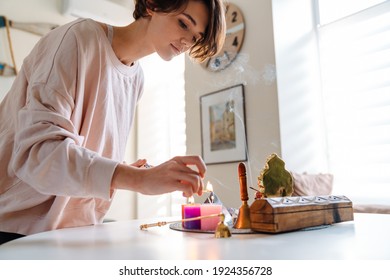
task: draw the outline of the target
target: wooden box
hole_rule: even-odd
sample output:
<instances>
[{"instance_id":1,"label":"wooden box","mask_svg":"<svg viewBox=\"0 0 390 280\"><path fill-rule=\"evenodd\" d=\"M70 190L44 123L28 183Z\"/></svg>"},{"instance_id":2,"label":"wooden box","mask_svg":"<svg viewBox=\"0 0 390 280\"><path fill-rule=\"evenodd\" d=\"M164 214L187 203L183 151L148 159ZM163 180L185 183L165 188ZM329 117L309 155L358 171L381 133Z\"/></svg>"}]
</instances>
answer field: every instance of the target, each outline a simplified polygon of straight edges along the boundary
<instances>
[{"instance_id":1,"label":"wooden box","mask_svg":"<svg viewBox=\"0 0 390 280\"><path fill-rule=\"evenodd\" d=\"M277 233L296 230L305 228L330 224L353 220L353 212L352 203L347 197L343 196L325 195L327 196L307 196L287 197L265 198L255 200L250 207L250 211L251 229L254 231L272 233Z\"/></svg>"}]
</instances>

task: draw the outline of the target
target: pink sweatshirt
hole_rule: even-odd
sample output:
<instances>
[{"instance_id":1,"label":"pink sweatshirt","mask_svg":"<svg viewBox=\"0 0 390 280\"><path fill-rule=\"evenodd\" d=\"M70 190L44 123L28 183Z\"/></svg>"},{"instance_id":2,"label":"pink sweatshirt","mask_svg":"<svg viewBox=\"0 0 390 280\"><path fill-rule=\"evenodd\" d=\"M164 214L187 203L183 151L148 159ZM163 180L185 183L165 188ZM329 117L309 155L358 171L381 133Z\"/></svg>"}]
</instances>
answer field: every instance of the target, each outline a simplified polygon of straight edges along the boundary
<instances>
[{"instance_id":1,"label":"pink sweatshirt","mask_svg":"<svg viewBox=\"0 0 390 280\"><path fill-rule=\"evenodd\" d=\"M124 160L125 149L133 118L136 105L143 91L144 76L140 64L136 63L131 67L124 65L118 60L104 31L98 23L87 19L80 19L56 29L41 39L24 62L22 68L11 89L0 105L0 231L28 234L67 227L73 227L100 223L108 209L113 195L110 191L111 180L116 165Z\"/></svg>"}]
</instances>

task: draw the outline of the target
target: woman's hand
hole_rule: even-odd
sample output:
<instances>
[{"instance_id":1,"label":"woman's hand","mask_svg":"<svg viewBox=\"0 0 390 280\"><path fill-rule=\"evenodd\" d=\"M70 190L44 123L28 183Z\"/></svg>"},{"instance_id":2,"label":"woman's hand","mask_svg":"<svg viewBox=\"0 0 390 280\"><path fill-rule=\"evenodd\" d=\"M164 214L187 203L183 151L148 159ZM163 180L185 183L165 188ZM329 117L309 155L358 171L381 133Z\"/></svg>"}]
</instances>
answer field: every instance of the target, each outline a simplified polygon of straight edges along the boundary
<instances>
[{"instance_id":1,"label":"woman's hand","mask_svg":"<svg viewBox=\"0 0 390 280\"><path fill-rule=\"evenodd\" d=\"M114 173L112 181L112 188L127 189L149 195L155 195L177 191L181 191L185 197L189 197L196 193L200 196L204 187L203 180L206 170L206 166L202 159L198 156L179 156L154 167L145 169L143 168L137 168L146 164L146 160L139 160L130 166L129 165L119 164Z\"/></svg>"}]
</instances>

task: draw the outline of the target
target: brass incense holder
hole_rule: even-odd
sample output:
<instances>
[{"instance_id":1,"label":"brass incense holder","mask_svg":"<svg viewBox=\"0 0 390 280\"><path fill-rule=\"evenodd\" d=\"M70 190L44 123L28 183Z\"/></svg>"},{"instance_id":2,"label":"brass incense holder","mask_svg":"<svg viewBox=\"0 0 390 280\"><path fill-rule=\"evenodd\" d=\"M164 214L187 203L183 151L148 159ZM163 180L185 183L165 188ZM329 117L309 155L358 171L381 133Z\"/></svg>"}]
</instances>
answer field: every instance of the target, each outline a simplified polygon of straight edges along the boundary
<instances>
[{"instance_id":1,"label":"brass incense holder","mask_svg":"<svg viewBox=\"0 0 390 280\"><path fill-rule=\"evenodd\" d=\"M230 237L231 233L228 227L229 226L226 226L224 222L226 216L222 213L219 214L213 214L205 216L201 216L197 217L178 220L172 221L162 221L154 223L140 225L140 229L142 230L146 230L147 228L154 227L158 226L159 227L174 223L179 223L198 220L216 217L220 217L220 221L217 226L215 233L215 237L218 238L223 238Z\"/></svg>"},{"instance_id":2,"label":"brass incense holder","mask_svg":"<svg viewBox=\"0 0 390 280\"><path fill-rule=\"evenodd\" d=\"M238 216L234 226L234 228L241 229L250 229L251 227L250 214L250 210L247 202L249 198L248 195L247 189L246 170L245 164L241 162L238 167L239 178L240 188L240 195L242 203L241 207L240 207Z\"/></svg>"}]
</instances>

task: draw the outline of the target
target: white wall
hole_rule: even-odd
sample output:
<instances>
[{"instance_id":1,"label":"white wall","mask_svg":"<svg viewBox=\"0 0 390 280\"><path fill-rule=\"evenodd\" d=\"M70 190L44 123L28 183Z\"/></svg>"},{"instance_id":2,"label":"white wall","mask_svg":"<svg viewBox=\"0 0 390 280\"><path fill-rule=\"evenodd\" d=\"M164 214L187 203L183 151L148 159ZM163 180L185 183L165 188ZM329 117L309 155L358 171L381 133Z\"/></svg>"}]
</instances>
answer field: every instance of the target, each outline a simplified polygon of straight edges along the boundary
<instances>
[{"instance_id":1,"label":"white wall","mask_svg":"<svg viewBox=\"0 0 390 280\"><path fill-rule=\"evenodd\" d=\"M209 72L197 64L193 64L188 58L186 62L186 72L185 76L186 86L187 148L187 154L201 154L202 150L201 143L200 105L199 99L202 95L234 85L242 83L245 85L246 121L248 149L247 175L248 185L257 188L257 179L269 155L274 152L280 155L281 151L279 125L278 100L276 82L272 79L275 63L271 0L232 0L242 11L246 26L244 42L239 56L232 65L220 72ZM211 182L216 193L227 207L239 207L241 203L240 199L237 167L238 163L209 165L205 180ZM251 203L254 194L253 190L248 190Z\"/></svg>"}]
</instances>

